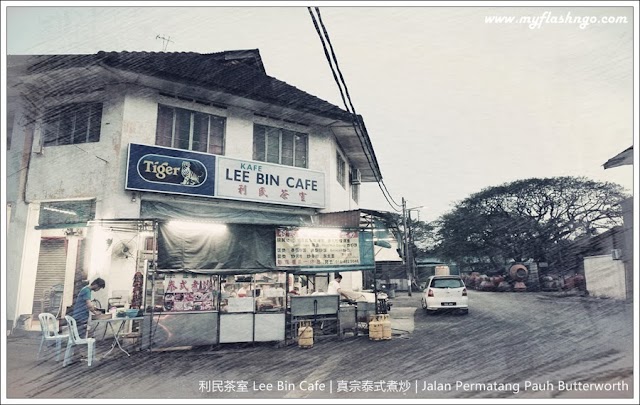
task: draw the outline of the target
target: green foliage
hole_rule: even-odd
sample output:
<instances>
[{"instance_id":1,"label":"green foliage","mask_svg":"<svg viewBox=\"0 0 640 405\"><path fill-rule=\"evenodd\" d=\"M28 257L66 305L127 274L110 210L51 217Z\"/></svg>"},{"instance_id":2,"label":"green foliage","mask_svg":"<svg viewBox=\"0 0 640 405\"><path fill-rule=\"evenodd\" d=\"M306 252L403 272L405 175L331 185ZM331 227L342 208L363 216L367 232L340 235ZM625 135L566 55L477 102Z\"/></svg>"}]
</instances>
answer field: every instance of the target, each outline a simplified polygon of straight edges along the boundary
<instances>
[{"instance_id":1,"label":"green foliage","mask_svg":"<svg viewBox=\"0 0 640 405\"><path fill-rule=\"evenodd\" d=\"M567 177L541 179L533 178L487 188L470 196L457 204L451 212L444 215L434 224L438 228L436 249L439 257L454 261L464 266L477 264L496 269L502 266L507 260L524 261L529 259L546 262L551 251L557 250L557 246L577 237L594 235L621 223L622 213L618 203L627 196L620 185L593 181L585 178Z\"/></svg>"},{"instance_id":2,"label":"green foliage","mask_svg":"<svg viewBox=\"0 0 640 405\"><path fill-rule=\"evenodd\" d=\"M436 229L434 224L418 220L411 218L407 218L407 229L414 259L425 256L430 256L432 253L435 246ZM396 222L402 235L404 235L403 221L401 215L397 215Z\"/></svg>"}]
</instances>

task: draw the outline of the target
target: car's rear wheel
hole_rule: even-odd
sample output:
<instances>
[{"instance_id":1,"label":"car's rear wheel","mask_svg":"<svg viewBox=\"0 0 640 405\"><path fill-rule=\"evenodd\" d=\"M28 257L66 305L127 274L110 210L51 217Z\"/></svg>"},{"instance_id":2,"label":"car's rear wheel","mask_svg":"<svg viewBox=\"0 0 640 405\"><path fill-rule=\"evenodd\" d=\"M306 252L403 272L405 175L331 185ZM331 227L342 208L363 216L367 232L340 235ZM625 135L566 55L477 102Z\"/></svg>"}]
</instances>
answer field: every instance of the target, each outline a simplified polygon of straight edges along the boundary
<instances>
[{"instance_id":1,"label":"car's rear wheel","mask_svg":"<svg viewBox=\"0 0 640 405\"><path fill-rule=\"evenodd\" d=\"M468 315L469 311L468 309L461 309L460 312L461 315Z\"/></svg>"}]
</instances>

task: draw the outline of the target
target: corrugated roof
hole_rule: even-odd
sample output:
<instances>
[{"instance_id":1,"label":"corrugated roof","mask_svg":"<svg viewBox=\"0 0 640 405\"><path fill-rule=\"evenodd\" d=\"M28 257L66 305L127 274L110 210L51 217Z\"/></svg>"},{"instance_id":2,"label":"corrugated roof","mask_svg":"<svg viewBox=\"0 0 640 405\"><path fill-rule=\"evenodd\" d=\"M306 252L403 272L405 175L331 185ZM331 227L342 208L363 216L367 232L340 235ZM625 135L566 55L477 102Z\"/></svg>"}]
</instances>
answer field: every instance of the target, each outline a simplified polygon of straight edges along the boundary
<instances>
[{"instance_id":1,"label":"corrugated roof","mask_svg":"<svg viewBox=\"0 0 640 405\"><path fill-rule=\"evenodd\" d=\"M87 55L35 55L27 71L31 73L42 73L54 70L77 67L104 66L176 81L185 82L247 98L326 117L350 122L352 118L350 113L319 98L266 74L258 50L230 51L207 54L188 52L103 52Z\"/></svg>"},{"instance_id":2,"label":"corrugated roof","mask_svg":"<svg viewBox=\"0 0 640 405\"><path fill-rule=\"evenodd\" d=\"M354 117L347 111L266 74L258 49L228 51L206 54L187 52L100 52L96 54L68 55L58 55L8 56L13 71L18 70L34 75L60 72L64 73L65 69L99 67L144 75L182 84L195 86L284 108L304 114L308 114L334 121L330 126L340 145L347 154L354 167L361 171L363 181L376 181L382 178L377 160L367 131L361 116L355 118L363 130L354 130ZM53 74L48 83L55 83L59 80Z\"/></svg>"}]
</instances>

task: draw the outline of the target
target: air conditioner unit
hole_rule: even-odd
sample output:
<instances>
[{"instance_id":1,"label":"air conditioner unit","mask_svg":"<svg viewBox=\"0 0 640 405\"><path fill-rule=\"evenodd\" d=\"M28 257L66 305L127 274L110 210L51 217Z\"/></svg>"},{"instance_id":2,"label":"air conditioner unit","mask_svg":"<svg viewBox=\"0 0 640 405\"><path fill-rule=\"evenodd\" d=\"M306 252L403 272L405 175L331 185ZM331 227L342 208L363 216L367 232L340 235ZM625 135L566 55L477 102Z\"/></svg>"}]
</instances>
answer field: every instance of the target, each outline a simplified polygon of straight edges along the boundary
<instances>
[{"instance_id":1,"label":"air conditioner unit","mask_svg":"<svg viewBox=\"0 0 640 405\"><path fill-rule=\"evenodd\" d=\"M361 173L359 169L352 169L351 172L351 184L354 185L361 184Z\"/></svg>"}]
</instances>

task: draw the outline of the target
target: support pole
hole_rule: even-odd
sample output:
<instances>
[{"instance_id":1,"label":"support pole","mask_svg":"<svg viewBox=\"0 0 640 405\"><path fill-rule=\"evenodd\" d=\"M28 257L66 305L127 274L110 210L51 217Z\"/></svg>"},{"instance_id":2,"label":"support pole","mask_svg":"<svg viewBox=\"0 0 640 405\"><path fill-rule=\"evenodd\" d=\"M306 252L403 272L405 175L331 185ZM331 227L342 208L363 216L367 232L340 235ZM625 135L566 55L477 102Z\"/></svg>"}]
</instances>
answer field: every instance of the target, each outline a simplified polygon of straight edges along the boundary
<instances>
[{"instance_id":1,"label":"support pole","mask_svg":"<svg viewBox=\"0 0 640 405\"><path fill-rule=\"evenodd\" d=\"M412 284L416 277L415 270L414 250L413 249L414 244L413 243L413 236L412 225L411 212L412 208L407 210L408 224L408 253L407 255L409 263L410 275L410 283Z\"/></svg>"},{"instance_id":2,"label":"support pole","mask_svg":"<svg viewBox=\"0 0 640 405\"><path fill-rule=\"evenodd\" d=\"M149 338L149 345L148 350L151 350L153 345L154 333L152 332L153 328L153 321L155 305L156 285L155 279L157 272L157 250L158 226L158 222L155 218L153 221L153 235L152 258L151 290L151 306L150 315L149 330L148 334ZM142 301L146 303L147 296L145 296ZM145 283L149 282L145 278ZM146 313L146 307L145 310Z\"/></svg>"},{"instance_id":3,"label":"support pole","mask_svg":"<svg viewBox=\"0 0 640 405\"><path fill-rule=\"evenodd\" d=\"M375 259L375 245L373 245L374 254L374 258L373 279L374 298L375 306L375 314L377 315L379 314L378 301L378 296L377 277L377 273ZM375 235L375 224L373 227L373 235Z\"/></svg>"},{"instance_id":4,"label":"support pole","mask_svg":"<svg viewBox=\"0 0 640 405\"><path fill-rule=\"evenodd\" d=\"M411 268L409 258L409 253L410 249L408 245L408 232L407 228L406 207L406 201L403 196L402 201L402 207L403 229L403 240L404 258L406 275L408 283L408 295L412 296Z\"/></svg>"}]
</instances>

